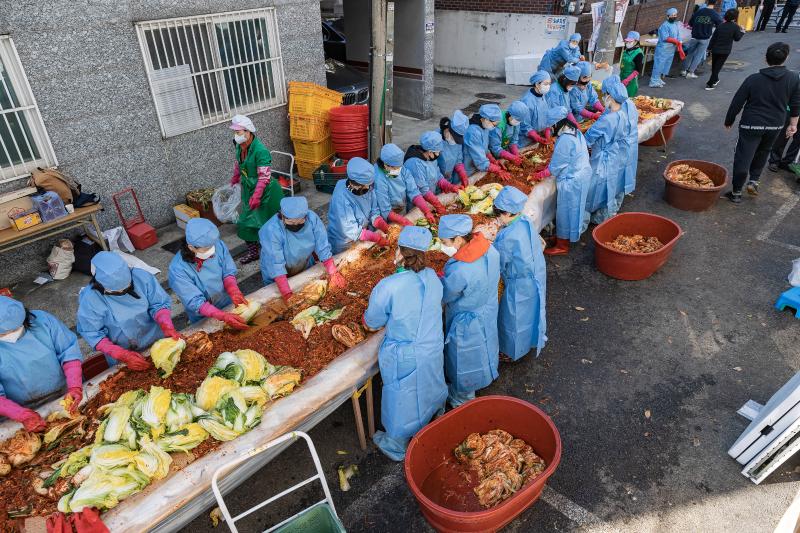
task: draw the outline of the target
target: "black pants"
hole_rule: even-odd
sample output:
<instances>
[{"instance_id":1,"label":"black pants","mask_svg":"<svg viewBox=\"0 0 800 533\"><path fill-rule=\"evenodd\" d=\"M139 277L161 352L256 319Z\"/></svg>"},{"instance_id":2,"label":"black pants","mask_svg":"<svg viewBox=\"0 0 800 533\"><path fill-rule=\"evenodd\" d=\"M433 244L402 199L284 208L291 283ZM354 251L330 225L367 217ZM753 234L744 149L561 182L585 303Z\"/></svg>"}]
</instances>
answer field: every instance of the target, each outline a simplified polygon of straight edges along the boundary
<instances>
[{"instance_id":1,"label":"black pants","mask_svg":"<svg viewBox=\"0 0 800 533\"><path fill-rule=\"evenodd\" d=\"M729 54L718 54L712 53L711 57L712 59L712 69L711 75L707 83L707 87L713 87L715 83L719 82L719 73L723 67L726 61Z\"/></svg>"},{"instance_id":2,"label":"black pants","mask_svg":"<svg viewBox=\"0 0 800 533\"><path fill-rule=\"evenodd\" d=\"M789 124L789 118L787 117L786 124L773 145L769 158L769 164L784 165L792 164L800 151L800 130L793 135L792 141L784 156L784 150L789 140L786 136L786 130Z\"/></svg>"},{"instance_id":3,"label":"black pants","mask_svg":"<svg viewBox=\"0 0 800 533\"><path fill-rule=\"evenodd\" d=\"M776 31L785 31L791 23L798 8L798 4L790 5L786 4L784 7L780 18L777 24ZM784 20L786 21L784 25Z\"/></svg>"},{"instance_id":4,"label":"black pants","mask_svg":"<svg viewBox=\"0 0 800 533\"><path fill-rule=\"evenodd\" d=\"M760 17L757 24L756 23L755 31L764 31L771 16L775 4L774 0L771 2L765 2L761 12Z\"/></svg>"},{"instance_id":5,"label":"black pants","mask_svg":"<svg viewBox=\"0 0 800 533\"><path fill-rule=\"evenodd\" d=\"M752 130L740 128L734 156L732 181L734 192L740 192L747 181L758 181L761 173L766 163L775 140L780 133L781 129L765 130Z\"/></svg>"}]
</instances>

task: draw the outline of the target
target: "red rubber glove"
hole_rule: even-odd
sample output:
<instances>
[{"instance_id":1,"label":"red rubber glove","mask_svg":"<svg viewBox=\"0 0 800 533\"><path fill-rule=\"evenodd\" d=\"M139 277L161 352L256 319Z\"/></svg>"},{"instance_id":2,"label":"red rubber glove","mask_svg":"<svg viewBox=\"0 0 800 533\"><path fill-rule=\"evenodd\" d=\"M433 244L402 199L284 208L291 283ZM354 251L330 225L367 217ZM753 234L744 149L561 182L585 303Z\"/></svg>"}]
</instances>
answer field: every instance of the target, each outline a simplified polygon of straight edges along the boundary
<instances>
[{"instance_id":1,"label":"red rubber glove","mask_svg":"<svg viewBox=\"0 0 800 533\"><path fill-rule=\"evenodd\" d=\"M238 315L231 313L223 312L208 302L206 302L200 307L199 312L201 315L221 321L232 328L238 330L244 330L248 328L248 326L244 320Z\"/></svg>"},{"instance_id":2,"label":"red rubber glove","mask_svg":"<svg viewBox=\"0 0 800 533\"><path fill-rule=\"evenodd\" d=\"M451 183L444 178L440 178L437 183L440 189L445 193L455 193L459 191L459 187Z\"/></svg>"},{"instance_id":3,"label":"red rubber glove","mask_svg":"<svg viewBox=\"0 0 800 533\"><path fill-rule=\"evenodd\" d=\"M46 427L46 423L42 417L35 411L24 407L9 399L4 396L0 396L0 416L4 416L20 423L24 426L25 430L31 432L42 432Z\"/></svg>"},{"instance_id":4,"label":"red rubber glove","mask_svg":"<svg viewBox=\"0 0 800 533\"><path fill-rule=\"evenodd\" d=\"M329 284L335 288L342 289L347 286L347 282L343 275L337 270L336 266L332 257L323 262L323 264L327 273L329 277Z\"/></svg>"},{"instance_id":5,"label":"red rubber glove","mask_svg":"<svg viewBox=\"0 0 800 533\"><path fill-rule=\"evenodd\" d=\"M232 177L230 181L230 185L235 185L239 183L240 183L241 177L240 168L237 161L234 164L234 172Z\"/></svg>"},{"instance_id":6,"label":"red rubber glove","mask_svg":"<svg viewBox=\"0 0 800 533\"><path fill-rule=\"evenodd\" d=\"M75 532L80 533L109 533L109 530L100 518L99 512L96 508L85 507L78 513L73 513L70 517L73 522ZM67 532L71 532L72 530L68 528ZM55 531L52 533L59 533L61 532ZM48 533L50 530L48 527Z\"/></svg>"},{"instance_id":7,"label":"red rubber glove","mask_svg":"<svg viewBox=\"0 0 800 533\"><path fill-rule=\"evenodd\" d=\"M65 398L72 397L72 404L70 408L70 414L76 413L79 405L83 397L82 380L82 366L80 361L76 360L72 360L62 364L62 369L64 373L68 390Z\"/></svg>"},{"instance_id":8,"label":"red rubber glove","mask_svg":"<svg viewBox=\"0 0 800 533\"><path fill-rule=\"evenodd\" d=\"M488 159L491 164L496 164L497 162L497 161L491 152L486 152L486 155Z\"/></svg>"},{"instance_id":9,"label":"red rubber glove","mask_svg":"<svg viewBox=\"0 0 800 533\"><path fill-rule=\"evenodd\" d=\"M514 155L519 155L519 148L517 144L511 144L509 147L509 151Z\"/></svg>"},{"instance_id":10,"label":"red rubber glove","mask_svg":"<svg viewBox=\"0 0 800 533\"><path fill-rule=\"evenodd\" d=\"M639 76L639 72L635 70L630 74L630 75L623 80L622 81L623 85L627 86L632 80Z\"/></svg>"},{"instance_id":11,"label":"red rubber glove","mask_svg":"<svg viewBox=\"0 0 800 533\"><path fill-rule=\"evenodd\" d=\"M535 173L532 176L534 181L541 181L551 176L551 172L550 172L549 168L545 168L545 169Z\"/></svg>"},{"instance_id":12,"label":"red rubber glove","mask_svg":"<svg viewBox=\"0 0 800 533\"><path fill-rule=\"evenodd\" d=\"M488 169L488 173L489 172L497 174L500 179L504 181L507 181L511 179L511 175L506 171L496 164L491 164Z\"/></svg>"},{"instance_id":13,"label":"red rubber glove","mask_svg":"<svg viewBox=\"0 0 800 533\"><path fill-rule=\"evenodd\" d=\"M170 337L176 340L181 338L180 334L176 330L172 321L170 311L169 309L161 309L155 313L154 318L155 322L159 325L165 337Z\"/></svg>"},{"instance_id":14,"label":"red rubber glove","mask_svg":"<svg viewBox=\"0 0 800 533\"><path fill-rule=\"evenodd\" d=\"M250 210L254 210L258 208L261 202L264 191L269 183L269 178L259 177L253 194L249 200L248 205Z\"/></svg>"},{"instance_id":15,"label":"red rubber glove","mask_svg":"<svg viewBox=\"0 0 800 533\"><path fill-rule=\"evenodd\" d=\"M545 144L552 144L554 141L552 137L552 130L549 126L548 128L546 128L544 132L544 136Z\"/></svg>"},{"instance_id":16,"label":"red rubber glove","mask_svg":"<svg viewBox=\"0 0 800 533\"><path fill-rule=\"evenodd\" d=\"M456 172L460 179L463 186L466 187L469 185L469 178L466 171L465 167L463 163L459 163L455 165L453 170Z\"/></svg>"},{"instance_id":17,"label":"red rubber glove","mask_svg":"<svg viewBox=\"0 0 800 533\"><path fill-rule=\"evenodd\" d=\"M125 349L111 342L108 338L104 338L97 344L95 348L112 358L116 360L124 363L134 371L144 371L152 366L150 362L144 358L137 352Z\"/></svg>"},{"instance_id":18,"label":"red rubber glove","mask_svg":"<svg viewBox=\"0 0 800 533\"><path fill-rule=\"evenodd\" d=\"M389 230L389 226L387 222L380 216L378 216L373 222L373 224L372 224L375 228L384 232L388 232Z\"/></svg>"},{"instance_id":19,"label":"red rubber glove","mask_svg":"<svg viewBox=\"0 0 800 533\"><path fill-rule=\"evenodd\" d=\"M420 209L420 210L428 221L432 224L435 224L436 220L434 216L430 210L427 204L421 195L416 195L412 200L413 205Z\"/></svg>"},{"instance_id":20,"label":"red rubber glove","mask_svg":"<svg viewBox=\"0 0 800 533\"><path fill-rule=\"evenodd\" d=\"M378 232L374 232L363 228L358 240L365 241L374 242L377 246L381 247L385 247L389 246L389 242L384 235Z\"/></svg>"},{"instance_id":21,"label":"red rubber glove","mask_svg":"<svg viewBox=\"0 0 800 533\"><path fill-rule=\"evenodd\" d=\"M546 144L547 142L546 140L535 131L531 130L527 133L527 137L535 142L539 144Z\"/></svg>"},{"instance_id":22,"label":"red rubber glove","mask_svg":"<svg viewBox=\"0 0 800 533\"><path fill-rule=\"evenodd\" d=\"M282 275L275 278L274 280L284 300L284 301L288 301L291 297L293 293L289 285L287 275Z\"/></svg>"},{"instance_id":23,"label":"red rubber glove","mask_svg":"<svg viewBox=\"0 0 800 533\"><path fill-rule=\"evenodd\" d=\"M442 215L446 213L446 209L441 203L436 196L432 191L429 191L423 195L423 198L436 210L439 215Z\"/></svg>"},{"instance_id":24,"label":"red rubber glove","mask_svg":"<svg viewBox=\"0 0 800 533\"><path fill-rule=\"evenodd\" d=\"M575 117L574 116L572 112L568 113L567 118L576 128L579 128L579 124Z\"/></svg>"},{"instance_id":25,"label":"red rubber glove","mask_svg":"<svg viewBox=\"0 0 800 533\"><path fill-rule=\"evenodd\" d=\"M510 152L504 150L499 153L501 158L505 159L519 166L522 162L522 158L517 155L515 155Z\"/></svg>"},{"instance_id":26,"label":"red rubber glove","mask_svg":"<svg viewBox=\"0 0 800 533\"><path fill-rule=\"evenodd\" d=\"M390 223L398 224L402 226L409 226L413 225L411 221L399 214L392 211L390 211L388 217Z\"/></svg>"}]
</instances>

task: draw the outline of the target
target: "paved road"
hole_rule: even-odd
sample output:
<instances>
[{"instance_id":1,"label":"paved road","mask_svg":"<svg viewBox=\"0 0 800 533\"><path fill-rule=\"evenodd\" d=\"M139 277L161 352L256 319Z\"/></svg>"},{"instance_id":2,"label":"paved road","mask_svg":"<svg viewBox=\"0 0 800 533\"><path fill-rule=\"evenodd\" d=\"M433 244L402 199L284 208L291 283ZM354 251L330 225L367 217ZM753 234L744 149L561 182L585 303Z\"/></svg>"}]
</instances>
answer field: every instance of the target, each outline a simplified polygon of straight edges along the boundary
<instances>
[{"instance_id":1,"label":"paved road","mask_svg":"<svg viewBox=\"0 0 800 533\"><path fill-rule=\"evenodd\" d=\"M800 255L798 188L792 177L765 172L761 197L747 198L738 208L723 200L710 212L699 214L677 211L663 202L662 170L669 159L692 158L712 160L730 167L736 134L722 129L722 120L730 98L744 76L763 66L763 52L776 34L748 34L734 50L735 69L726 69L716 92L703 92L704 80L672 80L657 94L682 99L687 104L668 156L652 148L640 149L639 182L634 197L625 201L624 211L650 211L679 222L685 233L667 265L648 281L626 282L611 280L595 270L588 234L568 257L548 261L548 343L540 358L501 365L501 376L485 393L514 395L539 405L553 417L563 439L563 459L540 501L507 527L506 531L771 531L800 486L793 462L757 487L743 477L726 451L747 424L735 411L749 398L762 402L800 368L800 323L789 313L776 313L771 306L785 287L791 260ZM327 469L338 510L348 531L430 531L405 485L401 465L389 461L372 447L365 453L358 451L350 407L346 404L311 433ZM294 483L311 469L296 445L229 497L239 511ZM336 489L335 466L344 463L357 463L361 473L347 494ZM244 525L243 532L270 524L290 507L281 507ZM290 498L289 506L309 505L320 496L307 490ZM184 530L193 533L211 530L206 514ZM793 51L789 67L800 67L800 51ZM784 38L797 44L797 29Z\"/></svg>"}]
</instances>

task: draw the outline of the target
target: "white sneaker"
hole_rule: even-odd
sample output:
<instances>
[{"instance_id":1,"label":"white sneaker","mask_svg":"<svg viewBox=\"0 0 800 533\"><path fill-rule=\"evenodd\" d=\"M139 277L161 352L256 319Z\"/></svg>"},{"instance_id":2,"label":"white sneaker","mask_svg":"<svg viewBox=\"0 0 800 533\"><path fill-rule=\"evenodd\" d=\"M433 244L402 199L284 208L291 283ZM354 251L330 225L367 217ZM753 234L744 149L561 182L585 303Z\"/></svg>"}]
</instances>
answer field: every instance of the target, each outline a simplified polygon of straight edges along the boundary
<instances>
[{"instance_id":1,"label":"white sneaker","mask_svg":"<svg viewBox=\"0 0 800 533\"><path fill-rule=\"evenodd\" d=\"M685 77L687 76L687 72L686 70L682 70L681 72L680 70L680 75L681 77Z\"/></svg>"},{"instance_id":2,"label":"white sneaker","mask_svg":"<svg viewBox=\"0 0 800 533\"><path fill-rule=\"evenodd\" d=\"M689 72L686 74L686 78L689 79L695 79L699 77L695 74L691 72Z\"/></svg>"}]
</instances>

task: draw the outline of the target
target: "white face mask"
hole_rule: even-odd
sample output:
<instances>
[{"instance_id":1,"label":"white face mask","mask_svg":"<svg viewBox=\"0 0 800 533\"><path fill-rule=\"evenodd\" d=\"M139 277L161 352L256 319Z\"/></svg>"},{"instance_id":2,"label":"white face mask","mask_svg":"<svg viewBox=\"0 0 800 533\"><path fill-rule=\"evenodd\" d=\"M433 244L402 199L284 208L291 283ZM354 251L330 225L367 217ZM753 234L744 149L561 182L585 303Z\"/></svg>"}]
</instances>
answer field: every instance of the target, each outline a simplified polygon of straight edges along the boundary
<instances>
[{"instance_id":1,"label":"white face mask","mask_svg":"<svg viewBox=\"0 0 800 533\"><path fill-rule=\"evenodd\" d=\"M450 145L455 145L457 144L455 140L453 138L448 136L445 139L449 146Z\"/></svg>"},{"instance_id":2,"label":"white face mask","mask_svg":"<svg viewBox=\"0 0 800 533\"><path fill-rule=\"evenodd\" d=\"M494 130L495 126L490 120L486 119L482 119L482 125L485 130L489 131Z\"/></svg>"},{"instance_id":3,"label":"white face mask","mask_svg":"<svg viewBox=\"0 0 800 533\"><path fill-rule=\"evenodd\" d=\"M570 42L569 44L569 48L572 49L577 49L579 44Z\"/></svg>"},{"instance_id":4,"label":"white face mask","mask_svg":"<svg viewBox=\"0 0 800 533\"><path fill-rule=\"evenodd\" d=\"M509 124L512 126L518 126L520 123L520 121L516 119L512 118L509 119Z\"/></svg>"},{"instance_id":5,"label":"white face mask","mask_svg":"<svg viewBox=\"0 0 800 533\"><path fill-rule=\"evenodd\" d=\"M569 92L573 90L575 86L573 85L571 85L566 88L567 93L568 92Z\"/></svg>"},{"instance_id":6,"label":"white face mask","mask_svg":"<svg viewBox=\"0 0 800 533\"><path fill-rule=\"evenodd\" d=\"M606 107L610 107L614 101L612 97L610 95L606 95L603 99L604 106Z\"/></svg>"},{"instance_id":7,"label":"white face mask","mask_svg":"<svg viewBox=\"0 0 800 533\"><path fill-rule=\"evenodd\" d=\"M632 42L626 42L625 45L627 49L631 49L635 47L636 43L637 42L630 41Z\"/></svg>"},{"instance_id":8,"label":"white face mask","mask_svg":"<svg viewBox=\"0 0 800 533\"><path fill-rule=\"evenodd\" d=\"M201 252L196 252L195 255L198 259L205 260L209 259L215 255L215 247L210 247L207 251Z\"/></svg>"},{"instance_id":9,"label":"white face mask","mask_svg":"<svg viewBox=\"0 0 800 533\"><path fill-rule=\"evenodd\" d=\"M547 94L550 90L551 86L550 84L543 84L538 87L538 92L543 95Z\"/></svg>"},{"instance_id":10,"label":"white face mask","mask_svg":"<svg viewBox=\"0 0 800 533\"><path fill-rule=\"evenodd\" d=\"M20 327L7 333L3 334L0 338L0 342L12 343L16 343L21 337L24 334L25 330L24 326L20 326Z\"/></svg>"},{"instance_id":11,"label":"white face mask","mask_svg":"<svg viewBox=\"0 0 800 533\"><path fill-rule=\"evenodd\" d=\"M236 144L243 144L246 140L246 136L242 135L235 135L234 138L234 142L235 140Z\"/></svg>"},{"instance_id":12,"label":"white face mask","mask_svg":"<svg viewBox=\"0 0 800 533\"><path fill-rule=\"evenodd\" d=\"M401 173L402 167L399 167L395 168L388 168L387 170L387 174L391 176L397 176Z\"/></svg>"},{"instance_id":13,"label":"white face mask","mask_svg":"<svg viewBox=\"0 0 800 533\"><path fill-rule=\"evenodd\" d=\"M443 244L441 247L441 251L447 255L449 257L451 257L455 255L458 251L458 249L452 246L447 246Z\"/></svg>"}]
</instances>

